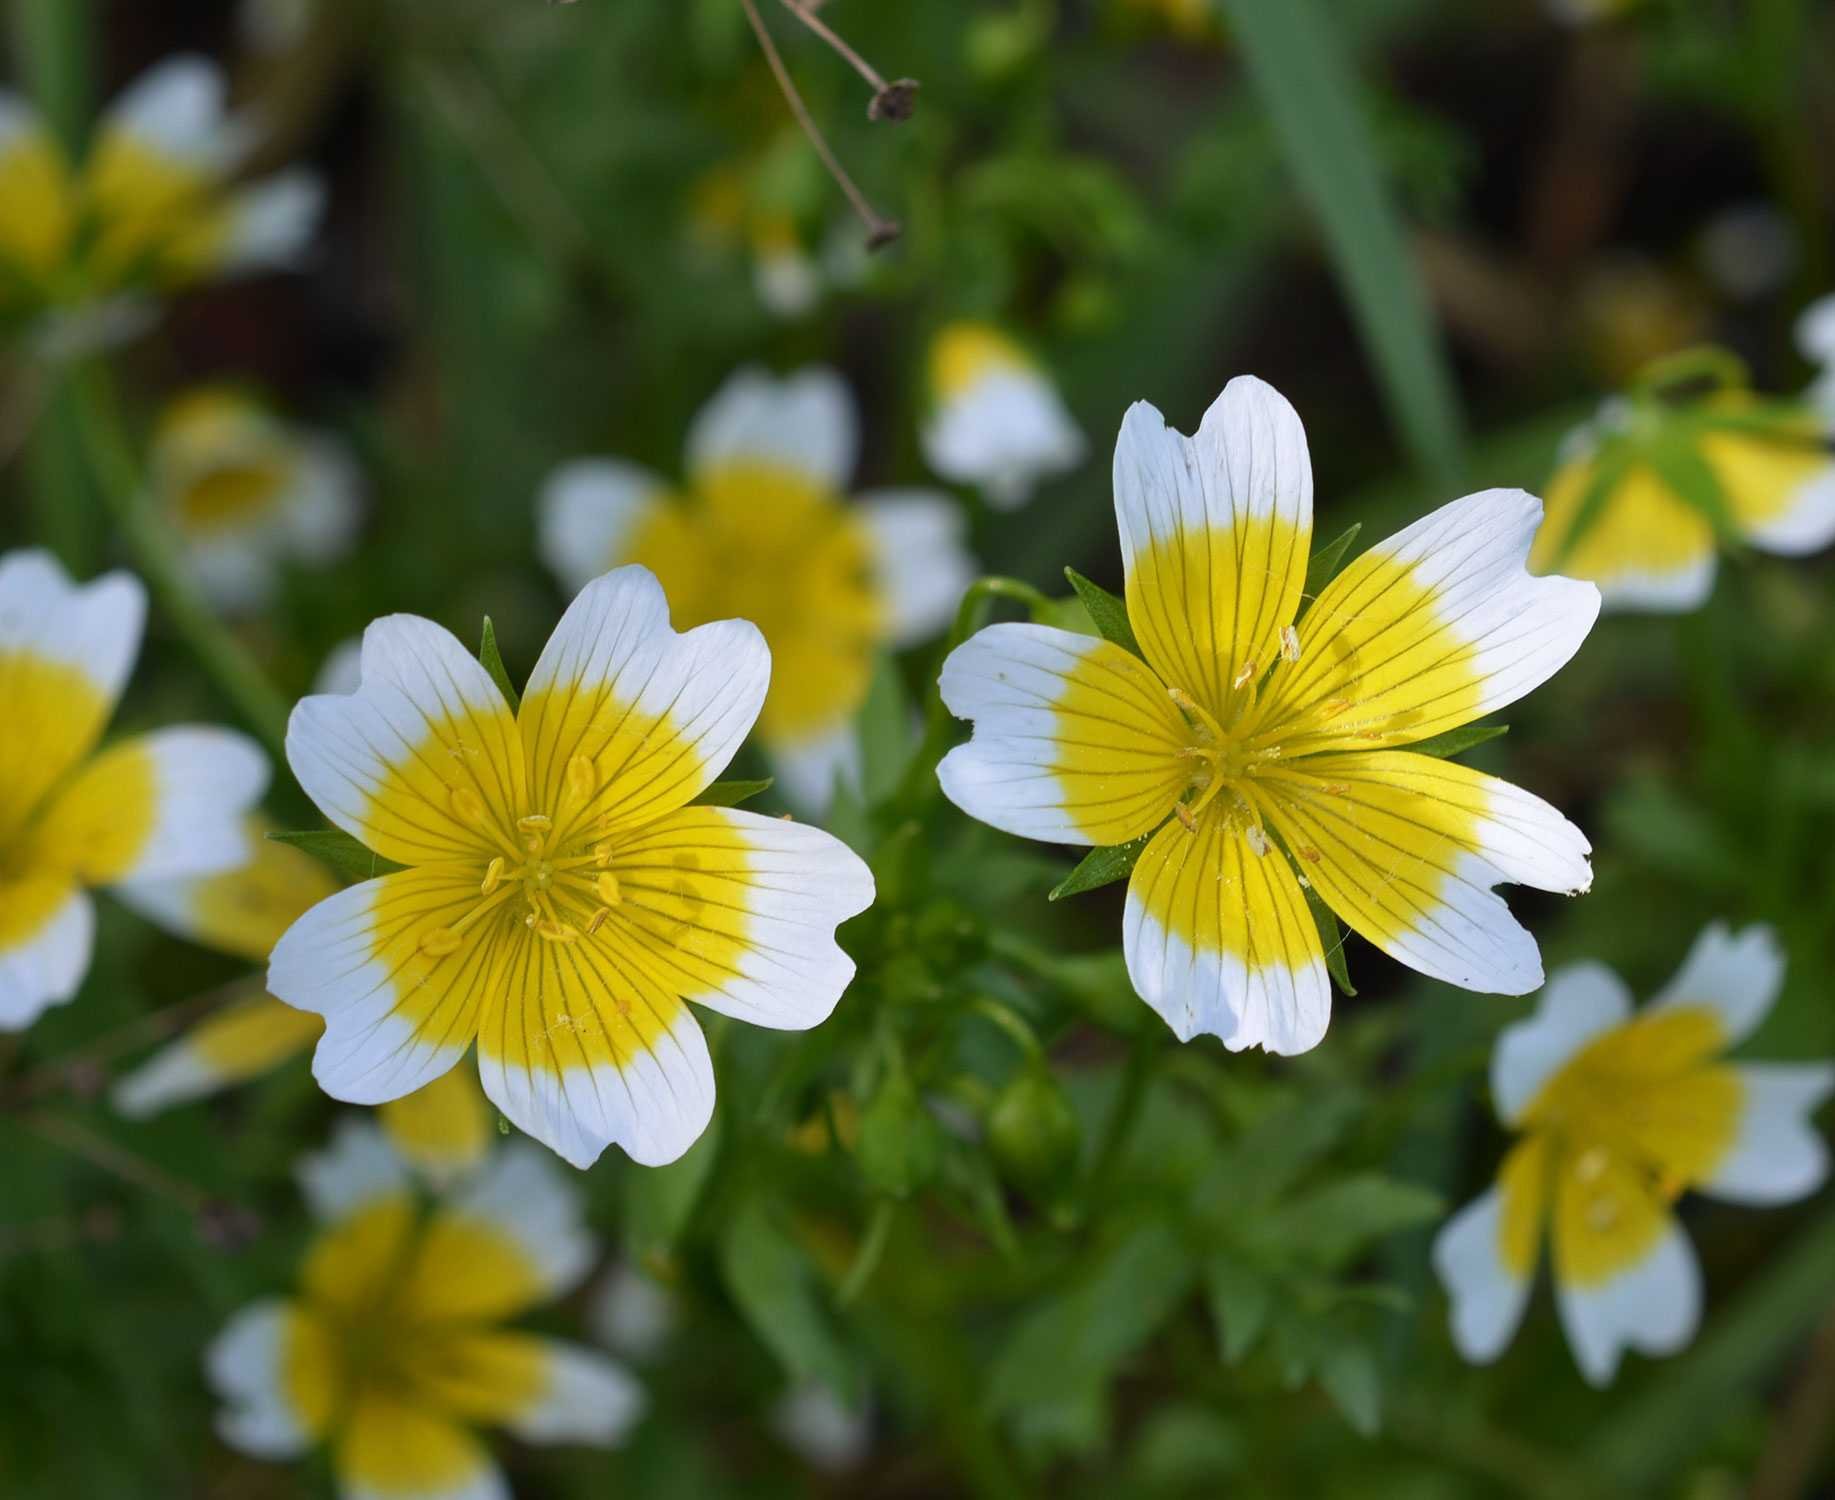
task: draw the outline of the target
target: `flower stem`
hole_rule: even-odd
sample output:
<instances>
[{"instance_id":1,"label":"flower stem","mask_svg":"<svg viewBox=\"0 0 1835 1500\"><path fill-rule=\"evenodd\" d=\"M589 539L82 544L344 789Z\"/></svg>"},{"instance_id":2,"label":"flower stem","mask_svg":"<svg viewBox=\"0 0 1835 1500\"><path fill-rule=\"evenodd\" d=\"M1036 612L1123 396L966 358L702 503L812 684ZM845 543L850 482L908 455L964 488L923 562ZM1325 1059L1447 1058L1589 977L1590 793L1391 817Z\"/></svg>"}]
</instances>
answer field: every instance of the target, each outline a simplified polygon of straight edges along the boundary
<instances>
[{"instance_id":1,"label":"flower stem","mask_svg":"<svg viewBox=\"0 0 1835 1500\"><path fill-rule=\"evenodd\" d=\"M152 510L104 367L92 364L73 373L72 389L98 488L163 611L194 652L201 666L271 753L284 764L288 705L249 653L209 609L188 577L172 536Z\"/></svg>"}]
</instances>

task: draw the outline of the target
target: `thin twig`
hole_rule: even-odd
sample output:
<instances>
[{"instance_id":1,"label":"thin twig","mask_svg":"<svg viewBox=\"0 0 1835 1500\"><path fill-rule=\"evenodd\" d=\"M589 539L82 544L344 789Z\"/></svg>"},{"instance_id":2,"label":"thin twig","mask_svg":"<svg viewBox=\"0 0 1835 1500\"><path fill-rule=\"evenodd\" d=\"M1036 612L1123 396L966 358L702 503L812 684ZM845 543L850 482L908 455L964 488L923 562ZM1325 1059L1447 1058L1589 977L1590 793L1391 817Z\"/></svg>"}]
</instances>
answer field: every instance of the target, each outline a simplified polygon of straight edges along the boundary
<instances>
[{"instance_id":1,"label":"thin twig","mask_svg":"<svg viewBox=\"0 0 1835 1500\"><path fill-rule=\"evenodd\" d=\"M1830 1313L1819 1328L1796 1381L1772 1423L1770 1437L1757 1464L1748 1500L1792 1500L1806 1493L1829 1438L1827 1414L1835 1402L1835 1312Z\"/></svg>"},{"instance_id":2,"label":"thin twig","mask_svg":"<svg viewBox=\"0 0 1835 1500\"><path fill-rule=\"evenodd\" d=\"M739 0L789 107L826 167L866 227L868 249L878 249L896 239L901 232L900 224L880 216L845 171L816 124L787 69L753 0Z\"/></svg>"},{"instance_id":3,"label":"thin twig","mask_svg":"<svg viewBox=\"0 0 1835 1500\"><path fill-rule=\"evenodd\" d=\"M915 80L902 79L889 83L854 49L814 13L814 8L801 0L781 0L782 4L803 24L826 43L875 90L875 99L869 110L869 118L901 120L909 117L913 100L918 86Z\"/></svg>"},{"instance_id":4,"label":"thin twig","mask_svg":"<svg viewBox=\"0 0 1835 1500\"><path fill-rule=\"evenodd\" d=\"M22 1123L42 1138L135 1187L176 1202L194 1214L204 1215L216 1205L216 1200L195 1185L174 1176L162 1168L71 1119L49 1113L36 1113L25 1116Z\"/></svg>"}]
</instances>

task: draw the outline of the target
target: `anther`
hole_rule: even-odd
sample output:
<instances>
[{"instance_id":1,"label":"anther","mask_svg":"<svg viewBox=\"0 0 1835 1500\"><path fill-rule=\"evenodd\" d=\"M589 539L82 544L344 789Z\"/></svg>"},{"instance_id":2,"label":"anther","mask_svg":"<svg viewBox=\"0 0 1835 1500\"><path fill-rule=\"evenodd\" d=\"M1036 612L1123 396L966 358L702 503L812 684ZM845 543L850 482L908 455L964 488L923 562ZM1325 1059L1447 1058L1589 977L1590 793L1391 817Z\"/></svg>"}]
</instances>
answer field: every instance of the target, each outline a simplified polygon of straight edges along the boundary
<instances>
[{"instance_id":1,"label":"anther","mask_svg":"<svg viewBox=\"0 0 1835 1500\"><path fill-rule=\"evenodd\" d=\"M1253 680L1257 673L1257 664L1252 658L1245 662L1232 681L1232 689L1240 689Z\"/></svg>"},{"instance_id":2,"label":"anther","mask_svg":"<svg viewBox=\"0 0 1835 1500\"><path fill-rule=\"evenodd\" d=\"M1279 635L1280 639L1280 654L1283 660L1289 663L1298 663L1301 655L1301 643L1297 631L1292 625L1288 624L1281 627Z\"/></svg>"},{"instance_id":3,"label":"anther","mask_svg":"<svg viewBox=\"0 0 1835 1500\"><path fill-rule=\"evenodd\" d=\"M477 823L483 821L486 810L481 797L469 787L459 786L451 789L450 800L453 813L464 822Z\"/></svg>"},{"instance_id":4,"label":"anther","mask_svg":"<svg viewBox=\"0 0 1835 1500\"><path fill-rule=\"evenodd\" d=\"M581 934L578 929L568 924L548 919L542 919L532 923L533 929L537 936L551 942L570 943L578 940Z\"/></svg>"},{"instance_id":5,"label":"anther","mask_svg":"<svg viewBox=\"0 0 1835 1500\"><path fill-rule=\"evenodd\" d=\"M502 880L505 868L505 861L500 855L490 861L480 887L480 894L489 896Z\"/></svg>"},{"instance_id":6,"label":"anther","mask_svg":"<svg viewBox=\"0 0 1835 1500\"><path fill-rule=\"evenodd\" d=\"M569 791L574 799L580 801L590 800L597 787L597 774L591 758L577 753L569 759L566 769L566 778Z\"/></svg>"},{"instance_id":7,"label":"anther","mask_svg":"<svg viewBox=\"0 0 1835 1500\"><path fill-rule=\"evenodd\" d=\"M544 841L540 833L532 832L526 832L523 838L523 846L527 854L531 856L539 855L543 849Z\"/></svg>"},{"instance_id":8,"label":"anther","mask_svg":"<svg viewBox=\"0 0 1835 1500\"><path fill-rule=\"evenodd\" d=\"M526 833L546 832L553 827L552 819L548 815L538 813L518 817L517 824L518 829Z\"/></svg>"},{"instance_id":9,"label":"anther","mask_svg":"<svg viewBox=\"0 0 1835 1500\"><path fill-rule=\"evenodd\" d=\"M593 846L592 851L593 863L602 869L609 864L613 854L612 845L607 841L603 841Z\"/></svg>"},{"instance_id":10,"label":"anther","mask_svg":"<svg viewBox=\"0 0 1835 1500\"><path fill-rule=\"evenodd\" d=\"M419 947L426 954L433 957L445 956L457 950L461 945L462 940L459 933L447 927L436 927L426 931L419 937Z\"/></svg>"},{"instance_id":11,"label":"anther","mask_svg":"<svg viewBox=\"0 0 1835 1500\"><path fill-rule=\"evenodd\" d=\"M1323 784L1322 789L1326 794L1336 796L1348 796L1351 789L1349 784L1341 782L1328 782Z\"/></svg>"},{"instance_id":12,"label":"anther","mask_svg":"<svg viewBox=\"0 0 1835 1500\"><path fill-rule=\"evenodd\" d=\"M1323 719L1329 719L1334 718L1351 708L1353 704L1352 700L1341 698L1335 698L1326 702L1319 711L1319 716Z\"/></svg>"},{"instance_id":13,"label":"anther","mask_svg":"<svg viewBox=\"0 0 1835 1500\"><path fill-rule=\"evenodd\" d=\"M1195 833L1197 828L1196 819L1188 806L1181 801L1174 804L1173 811L1178 820L1188 832Z\"/></svg>"},{"instance_id":14,"label":"anther","mask_svg":"<svg viewBox=\"0 0 1835 1500\"><path fill-rule=\"evenodd\" d=\"M595 882L595 890L601 901L608 907L619 905L623 901L620 884L616 876L608 871L598 876Z\"/></svg>"},{"instance_id":15,"label":"anther","mask_svg":"<svg viewBox=\"0 0 1835 1500\"><path fill-rule=\"evenodd\" d=\"M1309 845L1296 845L1294 852L1301 858L1311 863L1321 863L1323 854L1317 848Z\"/></svg>"},{"instance_id":16,"label":"anther","mask_svg":"<svg viewBox=\"0 0 1835 1500\"><path fill-rule=\"evenodd\" d=\"M1244 828L1244 837L1250 848L1258 857L1265 857L1271 847L1265 832L1259 824L1250 823Z\"/></svg>"},{"instance_id":17,"label":"anther","mask_svg":"<svg viewBox=\"0 0 1835 1500\"><path fill-rule=\"evenodd\" d=\"M585 933L589 935L596 933L605 922L610 914L609 908L603 906L596 909L589 918L584 929Z\"/></svg>"}]
</instances>

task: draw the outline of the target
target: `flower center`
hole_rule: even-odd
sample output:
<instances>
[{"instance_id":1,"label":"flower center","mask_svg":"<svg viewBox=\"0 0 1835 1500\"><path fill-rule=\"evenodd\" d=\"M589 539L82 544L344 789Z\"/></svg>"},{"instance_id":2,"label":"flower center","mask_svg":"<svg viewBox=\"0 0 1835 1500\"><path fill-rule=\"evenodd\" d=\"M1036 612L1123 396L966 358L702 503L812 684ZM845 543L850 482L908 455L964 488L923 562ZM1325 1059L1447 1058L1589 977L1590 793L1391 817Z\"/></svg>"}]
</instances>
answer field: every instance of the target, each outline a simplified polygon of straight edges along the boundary
<instances>
[{"instance_id":1,"label":"flower center","mask_svg":"<svg viewBox=\"0 0 1835 1500\"><path fill-rule=\"evenodd\" d=\"M1172 810L1186 830L1196 832L1198 816L1215 800L1222 805L1228 825L1242 832L1258 855L1267 852L1268 842L1259 807L1250 783L1281 755L1280 746L1254 748L1239 739L1197 701L1181 689L1171 687L1168 694L1184 716L1191 733L1191 743L1177 753L1191 764L1190 776Z\"/></svg>"},{"instance_id":2,"label":"flower center","mask_svg":"<svg viewBox=\"0 0 1835 1500\"><path fill-rule=\"evenodd\" d=\"M451 809L461 821L488 832L503 850L485 865L475 904L455 922L427 929L418 939L422 952L436 960L460 950L470 929L492 912L510 912L540 940L568 944L597 932L623 899L619 881L610 868L614 850L609 842L597 837L609 814L592 815L599 777L590 758L580 754L570 758L555 813L530 812L516 818L513 838L499 827L476 792L464 786L451 791Z\"/></svg>"}]
</instances>

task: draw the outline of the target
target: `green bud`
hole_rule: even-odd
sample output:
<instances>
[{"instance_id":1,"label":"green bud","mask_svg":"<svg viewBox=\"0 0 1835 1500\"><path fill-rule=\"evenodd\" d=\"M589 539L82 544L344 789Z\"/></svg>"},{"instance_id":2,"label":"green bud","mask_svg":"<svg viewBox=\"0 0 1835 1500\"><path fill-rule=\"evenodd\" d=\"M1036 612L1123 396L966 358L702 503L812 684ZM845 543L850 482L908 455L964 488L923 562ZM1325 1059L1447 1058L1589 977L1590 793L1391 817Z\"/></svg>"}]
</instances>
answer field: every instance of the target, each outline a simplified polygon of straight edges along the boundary
<instances>
[{"instance_id":1,"label":"green bud","mask_svg":"<svg viewBox=\"0 0 1835 1500\"><path fill-rule=\"evenodd\" d=\"M862 1173L877 1190L902 1198L925 1185L936 1173L942 1149L940 1130L909 1078L901 1073L888 1076L862 1114L856 1154Z\"/></svg>"},{"instance_id":2,"label":"green bud","mask_svg":"<svg viewBox=\"0 0 1835 1500\"><path fill-rule=\"evenodd\" d=\"M1028 1065L1015 1074L996 1099L985 1121L989 1143L1003 1174L1015 1186L1036 1197L1051 1198L1068 1183L1077 1166L1081 1143L1080 1125L1057 1079L1044 1066Z\"/></svg>"}]
</instances>

